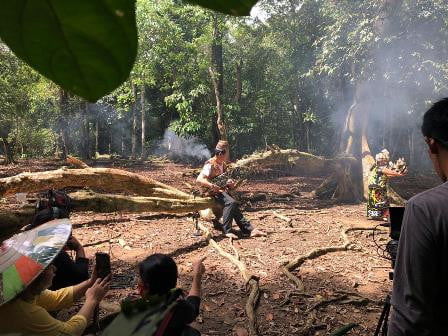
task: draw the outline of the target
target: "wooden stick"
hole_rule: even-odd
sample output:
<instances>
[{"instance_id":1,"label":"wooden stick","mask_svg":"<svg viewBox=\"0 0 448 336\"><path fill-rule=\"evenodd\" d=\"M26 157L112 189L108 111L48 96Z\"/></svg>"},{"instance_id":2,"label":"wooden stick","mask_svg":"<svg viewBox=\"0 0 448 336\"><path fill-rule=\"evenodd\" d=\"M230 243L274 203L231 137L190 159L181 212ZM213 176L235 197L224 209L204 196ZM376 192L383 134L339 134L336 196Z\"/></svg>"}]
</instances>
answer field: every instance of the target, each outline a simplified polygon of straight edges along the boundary
<instances>
[{"instance_id":1,"label":"wooden stick","mask_svg":"<svg viewBox=\"0 0 448 336\"><path fill-rule=\"evenodd\" d=\"M275 211L273 211L274 216L286 222L289 227L292 227L292 221L293 221L292 219L288 217L278 213Z\"/></svg>"}]
</instances>

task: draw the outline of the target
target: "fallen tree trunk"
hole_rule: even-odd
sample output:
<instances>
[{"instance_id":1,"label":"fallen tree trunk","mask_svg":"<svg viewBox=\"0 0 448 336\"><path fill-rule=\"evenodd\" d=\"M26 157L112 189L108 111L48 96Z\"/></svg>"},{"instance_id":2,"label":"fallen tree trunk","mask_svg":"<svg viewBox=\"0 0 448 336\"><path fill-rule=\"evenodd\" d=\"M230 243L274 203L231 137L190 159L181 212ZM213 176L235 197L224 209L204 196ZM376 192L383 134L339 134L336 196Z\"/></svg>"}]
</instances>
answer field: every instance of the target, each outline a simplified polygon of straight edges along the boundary
<instances>
[{"instance_id":1,"label":"fallen tree trunk","mask_svg":"<svg viewBox=\"0 0 448 336\"><path fill-rule=\"evenodd\" d=\"M281 149L277 147L272 147L270 150L259 153L255 153L245 158L239 160L232 166L241 168L242 167L253 169L255 173L256 173L264 169L279 169L291 174L301 174L320 175L327 174L329 165L334 161L332 160L310 154L293 149Z\"/></svg>"},{"instance_id":2,"label":"fallen tree trunk","mask_svg":"<svg viewBox=\"0 0 448 336\"><path fill-rule=\"evenodd\" d=\"M78 191L78 192L68 194L72 200L72 206L74 211L91 211L101 213L115 212L134 213L146 212L175 213L179 213L194 212L213 207L215 206L215 200L211 198L170 199L166 198L134 196L128 196L108 194L101 194L90 191Z\"/></svg>"},{"instance_id":3,"label":"fallen tree trunk","mask_svg":"<svg viewBox=\"0 0 448 336\"><path fill-rule=\"evenodd\" d=\"M51 188L58 189L66 187L94 187L113 192L128 192L143 196L158 197L176 199L191 199L190 195L175 188L144 176L118 169L108 168L85 168L83 169L61 169L50 171L30 173L24 173L14 176L0 179L0 197L4 197L10 195L21 192L35 192Z\"/></svg>"},{"instance_id":4,"label":"fallen tree trunk","mask_svg":"<svg viewBox=\"0 0 448 336\"><path fill-rule=\"evenodd\" d=\"M98 213L108 213L112 212L131 213L154 212L172 214L194 212L210 208L215 208L217 205L213 198L170 199L166 198L131 196L108 194L101 194L91 191L80 190L76 192L70 193L72 211L90 211ZM8 235L31 223L35 213L35 206L25 206L25 207L9 211L0 211L0 236Z\"/></svg>"},{"instance_id":5,"label":"fallen tree trunk","mask_svg":"<svg viewBox=\"0 0 448 336\"><path fill-rule=\"evenodd\" d=\"M0 241L16 232L25 225L30 224L35 214L35 210L34 206L28 206L19 209L7 210L0 210Z\"/></svg>"}]
</instances>

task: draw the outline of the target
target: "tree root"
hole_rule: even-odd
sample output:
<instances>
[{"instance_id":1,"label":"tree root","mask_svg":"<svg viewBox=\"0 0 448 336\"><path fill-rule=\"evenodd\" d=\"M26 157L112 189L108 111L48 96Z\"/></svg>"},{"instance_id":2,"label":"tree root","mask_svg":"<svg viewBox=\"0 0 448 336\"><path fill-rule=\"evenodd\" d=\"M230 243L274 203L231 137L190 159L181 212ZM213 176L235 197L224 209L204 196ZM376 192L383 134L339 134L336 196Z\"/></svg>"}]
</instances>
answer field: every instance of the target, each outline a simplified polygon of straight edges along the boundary
<instances>
[{"instance_id":1,"label":"tree root","mask_svg":"<svg viewBox=\"0 0 448 336\"><path fill-rule=\"evenodd\" d=\"M351 250L354 250L355 246L348 238L348 233L355 231L376 230L376 228L360 227L353 227L341 231L341 235L343 239L343 244L339 246L332 246L320 248L313 250L306 255L300 256L288 262L285 262L281 267L282 271L295 286L299 291L304 291L304 286L302 281L296 276L292 272L299 267L308 260L312 260L329 253Z\"/></svg>"},{"instance_id":2,"label":"tree root","mask_svg":"<svg viewBox=\"0 0 448 336\"><path fill-rule=\"evenodd\" d=\"M245 263L240 260L240 256L238 250L233 245L233 240L230 238L230 244L235 254L231 254L224 250L212 237L210 230L203 224L199 221L198 226L204 233L206 239L211 247L213 247L218 253L226 258L235 265L237 266L242 276L246 283L246 285L250 290L248 298L246 302L245 310L249 321L248 327L250 336L254 336L258 335L257 326L256 309L259 299L260 290L259 289L259 278L248 271Z\"/></svg>"},{"instance_id":3,"label":"tree root","mask_svg":"<svg viewBox=\"0 0 448 336\"><path fill-rule=\"evenodd\" d=\"M279 212L273 211L273 215L278 218L286 222L286 224L290 227L292 227L292 221L293 221L292 219L288 217L278 213Z\"/></svg>"}]
</instances>

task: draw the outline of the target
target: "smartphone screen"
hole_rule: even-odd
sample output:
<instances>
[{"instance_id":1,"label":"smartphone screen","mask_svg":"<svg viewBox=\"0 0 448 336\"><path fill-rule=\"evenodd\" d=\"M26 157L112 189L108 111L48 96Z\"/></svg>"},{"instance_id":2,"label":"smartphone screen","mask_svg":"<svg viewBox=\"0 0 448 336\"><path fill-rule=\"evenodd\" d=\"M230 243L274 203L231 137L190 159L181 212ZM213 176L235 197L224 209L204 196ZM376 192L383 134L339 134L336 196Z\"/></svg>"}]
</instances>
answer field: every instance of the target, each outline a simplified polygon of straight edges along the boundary
<instances>
[{"instance_id":1,"label":"smartphone screen","mask_svg":"<svg viewBox=\"0 0 448 336\"><path fill-rule=\"evenodd\" d=\"M97 276L98 278L102 278L103 279L108 276L111 272L110 258L109 254L100 252L97 252L95 255L96 261L96 265L95 265Z\"/></svg>"}]
</instances>

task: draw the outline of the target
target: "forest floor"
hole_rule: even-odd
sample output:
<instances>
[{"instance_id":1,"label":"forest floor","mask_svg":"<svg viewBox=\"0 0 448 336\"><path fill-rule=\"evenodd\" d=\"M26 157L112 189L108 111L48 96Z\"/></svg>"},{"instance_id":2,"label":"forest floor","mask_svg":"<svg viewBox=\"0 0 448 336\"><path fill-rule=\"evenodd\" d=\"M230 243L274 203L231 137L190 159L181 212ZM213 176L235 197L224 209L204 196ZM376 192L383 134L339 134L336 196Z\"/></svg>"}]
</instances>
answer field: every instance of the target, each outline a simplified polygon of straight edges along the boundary
<instances>
[{"instance_id":1,"label":"forest floor","mask_svg":"<svg viewBox=\"0 0 448 336\"><path fill-rule=\"evenodd\" d=\"M357 246L355 250L331 253L305 262L295 274L304 282L305 292L298 292L279 267L285 262L306 254L319 247L338 246L342 244L341 230L352 227L372 228L380 223L367 220L365 214L365 204L349 205L339 205L332 202L310 199L310 193L323 179L319 177L278 177L278 178L250 180L241 190L242 194L261 193L268 195L266 200L244 204L243 211L255 226L268 233L267 237L235 240L233 244L238 250L249 271L258 276L261 292L257 313L259 335L327 335L350 322L360 324L351 331L350 335L372 335L382 308L382 302L392 287L389 279L390 261L382 258L376 243L383 246L388 242L388 231L384 228L374 236L371 231L349 232L349 239ZM167 253L174 257L178 265L180 277L178 285L188 291L191 280L192 261L206 255L205 265L207 270L203 280L203 297L200 316L193 325L204 335L245 335L248 323L245 311L247 296L244 280L235 266L209 246L204 238L194 236L194 226L191 218L179 215L164 215L152 213L138 214L114 214L73 213L74 234L82 243L95 245L87 248L88 255L93 256L96 251L110 252L114 276L112 287L106 299L115 303L136 293L136 264L151 253ZM163 160L142 163L125 161L89 163L93 166L104 166L120 168L147 176L186 191L185 182L194 184L194 177L190 174L192 167ZM0 177L10 176L25 171L38 171L59 168L63 163L51 160L25 161L10 167L0 166ZM397 190L406 197L438 184L433 175L424 177L408 176L395 183ZM219 232L214 230L215 240L226 250L231 252L229 239L222 237ZM300 196L291 196L291 186L299 186ZM273 213L281 214L293 220L288 224ZM95 244L110 238L112 243ZM351 300L359 297L367 300Z\"/></svg>"}]
</instances>

